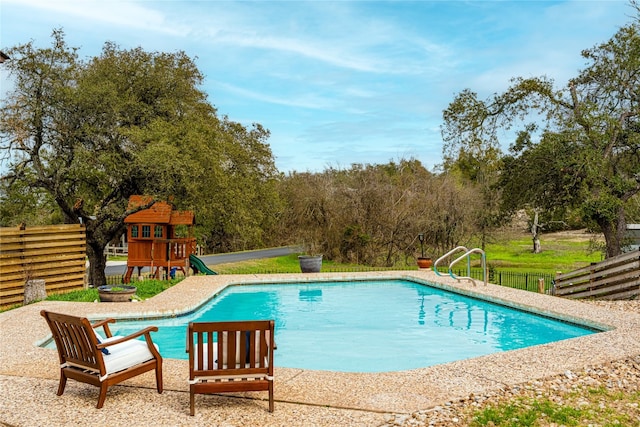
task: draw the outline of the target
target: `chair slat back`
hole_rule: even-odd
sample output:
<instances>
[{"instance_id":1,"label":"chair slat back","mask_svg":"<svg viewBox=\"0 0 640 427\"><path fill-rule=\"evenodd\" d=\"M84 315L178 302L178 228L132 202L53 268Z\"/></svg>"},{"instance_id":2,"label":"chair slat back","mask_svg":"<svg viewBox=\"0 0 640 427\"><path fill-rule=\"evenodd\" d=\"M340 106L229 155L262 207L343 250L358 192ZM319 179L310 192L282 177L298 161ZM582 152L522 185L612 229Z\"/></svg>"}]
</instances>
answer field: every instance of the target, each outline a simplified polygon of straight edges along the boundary
<instances>
[{"instance_id":1,"label":"chair slat back","mask_svg":"<svg viewBox=\"0 0 640 427\"><path fill-rule=\"evenodd\" d=\"M271 320L257 321L217 322L193 322L188 325L187 348L189 355L190 380L200 376L223 376L247 374L252 375L258 374L273 375L273 346L274 322Z\"/></svg>"},{"instance_id":2,"label":"chair slat back","mask_svg":"<svg viewBox=\"0 0 640 427\"><path fill-rule=\"evenodd\" d=\"M56 345L60 359L61 364L67 362L86 367L97 371L101 371L100 366L103 365L102 361L101 352L96 348L97 340L92 327L88 320L84 318L49 312L44 312L44 316L52 332Z\"/></svg>"}]
</instances>

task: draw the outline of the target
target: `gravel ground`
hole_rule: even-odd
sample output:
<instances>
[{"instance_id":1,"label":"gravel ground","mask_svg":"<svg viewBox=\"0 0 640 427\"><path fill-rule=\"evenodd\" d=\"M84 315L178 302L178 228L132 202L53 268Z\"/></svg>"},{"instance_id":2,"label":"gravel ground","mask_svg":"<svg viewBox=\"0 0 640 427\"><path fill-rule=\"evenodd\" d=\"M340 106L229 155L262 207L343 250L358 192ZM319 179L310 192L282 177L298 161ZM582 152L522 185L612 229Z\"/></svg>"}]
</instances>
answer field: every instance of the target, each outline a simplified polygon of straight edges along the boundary
<instances>
[{"instance_id":1,"label":"gravel ground","mask_svg":"<svg viewBox=\"0 0 640 427\"><path fill-rule=\"evenodd\" d=\"M193 276L159 295L140 303L76 303L43 301L0 314L0 426L67 426L90 425L114 427L146 425L163 426L299 426L303 427L338 426L343 427L438 426L469 425L472 411L516 397L541 396L559 402L567 398L566 392L582 386L594 387L600 385L615 390L636 390L640 381L640 302L601 302L598 307L580 302L492 285L482 286L438 276L429 271L336 274L324 273L313 275L251 275L251 283L268 283L307 280L341 280L389 278L407 278L467 295L552 315L568 321L572 319L606 329L603 333L407 371L368 374L330 372L276 367L276 412L269 414L262 396L246 398L215 396L198 397L196 417L188 416L187 361L166 358L163 365L165 393L155 393L153 374L147 373L111 388L104 409L95 410L97 392L94 387L70 381L63 396L56 396L58 375L56 351L39 347L49 330L38 312L43 309L59 312L71 312L91 318L150 318L158 316L173 316L192 311L230 284L247 282L247 276ZM637 405L617 409L639 417Z\"/></svg>"},{"instance_id":2,"label":"gravel ground","mask_svg":"<svg viewBox=\"0 0 640 427\"><path fill-rule=\"evenodd\" d=\"M417 411L411 414L392 414L386 416L385 427L398 426L468 426L473 418L473 413L489 406L493 406L520 398L531 399L548 399L554 403L574 405L588 404L586 397L581 397L581 391L588 394L586 390L602 387L611 392L640 393L640 354L636 356L588 367L579 372L567 371L563 374L525 383L507 387L481 395L471 395L464 400L446 402L444 406L437 406L428 410ZM626 402L619 403L615 400L599 403L615 412L622 412L629 415L630 419L634 419L632 426L640 427L640 408L637 402L630 403ZM588 301L589 303L612 310L618 310L640 314L640 299L631 301ZM571 402L567 402L567 395L578 393L579 397L572 396ZM556 426L550 422L549 426Z\"/></svg>"}]
</instances>

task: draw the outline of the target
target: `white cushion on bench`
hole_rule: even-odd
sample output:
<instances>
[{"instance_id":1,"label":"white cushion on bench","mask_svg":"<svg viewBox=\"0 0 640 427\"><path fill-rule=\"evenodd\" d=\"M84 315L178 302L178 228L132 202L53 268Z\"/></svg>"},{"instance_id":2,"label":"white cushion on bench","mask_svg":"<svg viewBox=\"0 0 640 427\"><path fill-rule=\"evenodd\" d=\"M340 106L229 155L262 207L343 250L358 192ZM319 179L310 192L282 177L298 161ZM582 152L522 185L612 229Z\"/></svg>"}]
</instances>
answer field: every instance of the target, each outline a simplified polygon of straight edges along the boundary
<instances>
[{"instance_id":1,"label":"white cushion on bench","mask_svg":"<svg viewBox=\"0 0 640 427\"><path fill-rule=\"evenodd\" d=\"M137 339L133 339L107 347L110 354L104 354L103 358L107 375L124 370L135 365L145 362L154 358L146 342ZM103 344L123 337L116 336L102 340ZM154 345L158 350L158 347L155 343Z\"/></svg>"}]
</instances>

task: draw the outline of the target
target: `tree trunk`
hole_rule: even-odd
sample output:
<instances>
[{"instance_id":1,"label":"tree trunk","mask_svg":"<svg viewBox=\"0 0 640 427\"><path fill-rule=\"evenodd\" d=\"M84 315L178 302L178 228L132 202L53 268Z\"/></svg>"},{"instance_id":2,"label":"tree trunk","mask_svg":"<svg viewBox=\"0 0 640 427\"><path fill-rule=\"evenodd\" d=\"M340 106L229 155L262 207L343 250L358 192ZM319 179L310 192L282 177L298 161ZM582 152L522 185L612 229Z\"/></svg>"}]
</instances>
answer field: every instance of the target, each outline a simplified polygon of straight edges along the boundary
<instances>
[{"instance_id":1,"label":"tree trunk","mask_svg":"<svg viewBox=\"0 0 640 427\"><path fill-rule=\"evenodd\" d=\"M87 254L89 261L89 284L94 287L102 286L107 284L106 281L105 271L106 265L106 257L104 254L104 247L96 244L87 242Z\"/></svg>"},{"instance_id":2,"label":"tree trunk","mask_svg":"<svg viewBox=\"0 0 640 427\"><path fill-rule=\"evenodd\" d=\"M605 239L606 247L606 258L610 258L622 254L622 244L624 240L626 232L626 222L623 208L619 208L616 220L612 221L607 221L604 219L598 222Z\"/></svg>"},{"instance_id":3,"label":"tree trunk","mask_svg":"<svg viewBox=\"0 0 640 427\"><path fill-rule=\"evenodd\" d=\"M538 254L542 252L541 247L541 243L539 238L537 237L533 239L533 253L534 253Z\"/></svg>"},{"instance_id":4,"label":"tree trunk","mask_svg":"<svg viewBox=\"0 0 640 427\"><path fill-rule=\"evenodd\" d=\"M486 250L487 236L487 232L486 227L483 226L481 232L481 248L484 252Z\"/></svg>"},{"instance_id":5,"label":"tree trunk","mask_svg":"<svg viewBox=\"0 0 640 427\"><path fill-rule=\"evenodd\" d=\"M539 222L539 217L538 210L534 210L534 218L532 222L531 229L532 238L533 242L533 253L541 253L541 245L539 235L539 231L540 227Z\"/></svg>"}]
</instances>

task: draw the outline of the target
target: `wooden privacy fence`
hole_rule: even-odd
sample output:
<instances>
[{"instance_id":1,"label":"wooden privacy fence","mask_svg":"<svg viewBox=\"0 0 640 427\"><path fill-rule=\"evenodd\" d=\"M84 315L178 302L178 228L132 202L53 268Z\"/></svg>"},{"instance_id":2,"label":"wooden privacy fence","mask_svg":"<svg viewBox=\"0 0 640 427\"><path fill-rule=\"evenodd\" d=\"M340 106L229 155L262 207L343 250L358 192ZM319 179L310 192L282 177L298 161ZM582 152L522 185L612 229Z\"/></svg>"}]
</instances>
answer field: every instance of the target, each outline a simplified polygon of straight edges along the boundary
<instances>
[{"instance_id":1,"label":"wooden privacy fence","mask_svg":"<svg viewBox=\"0 0 640 427\"><path fill-rule=\"evenodd\" d=\"M608 259L568 273L556 275L555 284L555 295L576 299L585 298L613 300L632 299L640 296L640 249Z\"/></svg>"},{"instance_id":2,"label":"wooden privacy fence","mask_svg":"<svg viewBox=\"0 0 640 427\"><path fill-rule=\"evenodd\" d=\"M0 228L0 307L24 303L25 283L28 280L44 280L47 293L67 292L84 288L86 267L86 237L85 226L78 224L48 226Z\"/></svg>"}]
</instances>

